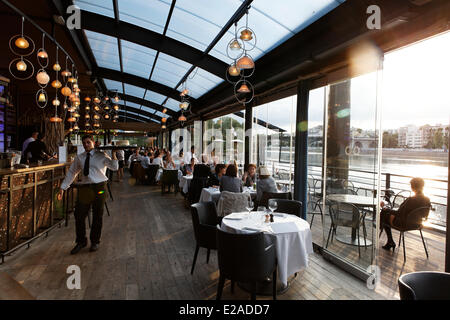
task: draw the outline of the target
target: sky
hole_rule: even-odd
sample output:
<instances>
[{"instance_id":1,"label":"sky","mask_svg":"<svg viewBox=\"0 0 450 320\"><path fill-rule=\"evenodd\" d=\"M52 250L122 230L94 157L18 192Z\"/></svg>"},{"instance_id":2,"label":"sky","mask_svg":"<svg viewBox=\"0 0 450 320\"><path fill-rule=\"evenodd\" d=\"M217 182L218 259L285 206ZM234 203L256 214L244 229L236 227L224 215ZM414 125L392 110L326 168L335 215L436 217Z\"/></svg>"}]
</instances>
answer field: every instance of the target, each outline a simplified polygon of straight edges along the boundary
<instances>
[{"instance_id":1,"label":"sky","mask_svg":"<svg viewBox=\"0 0 450 320\"><path fill-rule=\"evenodd\" d=\"M380 90L382 130L395 129L405 125L444 124L450 124L450 31L386 54L382 72L366 74L352 79L351 84L351 107L350 112L351 126L368 130L376 129L377 95L377 90ZM289 131L295 128L297 96L291 96L254 108L254 115L260 119ZM324 88L318 88L310 92L309 111L309 128L323 124ZM377 89L377 77L381 78L381 87Z\"/></svg>"},{"instance_id":2,"label":"sky","mask_svg":"<svg viewBox=\"0 0 450 320\"><path fill-rule=\"evenodd\" d=\"M411 125L419 126L426 124L450 124L450 31L392 52L385 55L383 71L379 73L371 73L352 79L351 86L351 126L366 129L374 129L376 116L377 76L381 78L381 86L380 90L382 129L396 129L402 126ZM309 128L323 123L324 88L319 88L310 92Z\"/></svg>"}]
</instances>

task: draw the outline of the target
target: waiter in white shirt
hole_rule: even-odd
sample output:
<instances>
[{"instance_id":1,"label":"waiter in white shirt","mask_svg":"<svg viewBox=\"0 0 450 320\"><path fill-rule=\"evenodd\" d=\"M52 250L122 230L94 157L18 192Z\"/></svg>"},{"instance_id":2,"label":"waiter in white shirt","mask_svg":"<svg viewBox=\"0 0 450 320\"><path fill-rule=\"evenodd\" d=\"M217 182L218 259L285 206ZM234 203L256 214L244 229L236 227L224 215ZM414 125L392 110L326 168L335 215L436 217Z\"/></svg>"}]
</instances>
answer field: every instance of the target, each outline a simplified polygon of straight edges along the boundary
<instances>
[{"instance_id":1,"label":"waiter in white shirt","mask_svg":"<svg viewBox=\"0 0 450 320\"><path fill-rule=\"evenodd\" d=\"M184 158L184 163L187 164L191 163L191 159L194 158L198 163L198 160L195 154L195 148L192 144L191 149L191 151L186 152Z\"/></svg>"},{"instance_id":2,"label":"waiter in white shirt","mask_svg":"<svg viewBox=\"0 0 450 320\"><path fill-rule=\"evenodd\" d=\"M118 170L118 161L116 157L116 152L112 150L112 159L105 153L94 149L94 138L90 135L86 135L82 137L82 142L85 152L77 155L61 185L57 198L61 201L64 190L68 189L78 174L82 172L80 185L78 188L78 194L75 212L76 232L76 246L72 249L71 254L77 254L87 243L85 225L85 221L91 206L93 207L93 216L90 237L91 246L90 251L94 251L98 250L101 234L103 210L106 197L106 184L108 179L105 174L107 168L114 171Z\"/></svg>"}]
</instances>

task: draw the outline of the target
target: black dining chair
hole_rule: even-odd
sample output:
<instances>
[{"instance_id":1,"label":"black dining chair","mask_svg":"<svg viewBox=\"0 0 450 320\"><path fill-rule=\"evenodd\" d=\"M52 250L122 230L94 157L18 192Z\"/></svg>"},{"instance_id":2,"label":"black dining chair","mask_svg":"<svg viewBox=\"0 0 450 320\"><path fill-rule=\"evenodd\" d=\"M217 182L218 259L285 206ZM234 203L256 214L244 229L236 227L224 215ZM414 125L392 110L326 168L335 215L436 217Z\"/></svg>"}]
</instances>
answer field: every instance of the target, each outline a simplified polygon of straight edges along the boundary
<instances>
[{"instance_id":1,"label":"black dining chair","mask_svg":"<svg viewBox=\"0 0 450 320\"><path fill-rule=\"evenodd\" d=\"M358 243L358 253L360 258L360 242L359 231L361 223L363 227L364 238L365 246L366 244L366 233L365 226L362 222L365 216L363 212L362 216L358 207L354 205L349 203L337 202L332 202L329 204L329 208L331 223L327 239L326 246L327 248L331 235L331 242L333 239L333 234L336 234L337 226L345 227L349 227L356 230L356 236Z\"/></svg>"},{"instance_id":2,"label":"black dining chair","mask_svg":"<svg viewBox=\"0 0 450 320\"><path fill-rule=\"evenodd\" d=\"M276 300L277 290L277 267L275 239L271 237L265 237L263 232L244 234L229 233L222 230L217 225L217 244L219 268L220 274L216 299L220 300L222 295L224 284L226 279L231 280L231 290L234 291L234 282L251 283L252 287L251 297L252 301L256 299L256 288L257 282L264 281L272 275L273 286L272 291L273 299Z\"/></svg>"},{"instance_id":3,"label":"black dining chair","mask_svg":"<svg viewBox=\"0 0 450 320\"><path fill-rule=\"evenodd\" d=\"M420 233L425 252L428 260L429 256L425 241L422 233L423 223L427 220L431 207L420 207L413 210L406 215L401 223L395 223L391 224L391 228L396 230L400 232L399 247L402 243L402 237L403 239L403 246L404 260L406 263L406 254L405 239L405 235L404 237L405 232L410 231L418 230Z\"/></svg>"},{"instance_id":4,"label":"black dining chair","mask_svg":"<svg viewBox=\"0 0 450 320\"><path fill-rule=\"evenodd\" d=\"M208 177L200 177L194 176L192 180L189 185L188 194L188 200L190 204L197 203L199 200L201 195L202 189L208 187Z\"/></svg>"},{"instance_id":5,"label":"black dining chair","mask_svg":"<svg viewBox=\"0 0 450 320\"><path fill-rule=\"evenodd\" d=\"M450 300L450 273L426 271L422 271L420 272L414 272L401 275L398 280L400 299L403 300Z\"/></svg>"},{"instance_id":6,"label":"black dining chair","mask_svg":"<svg viewBox=\"0 0 450 320\"><path fill-rule=\"evenodd\" d=\"M295 215L298 217L302 218L302 202L296 200L278 199L269 199L269 201L272 200L276 200L277 204L277 208L275 212L285 213Z\"/></svg>"},{"instance_id":7,"label":"black dining chair","mask_svg":"<svg viewBox=\"0 0 450 320\"><path fill-rule=\"evenodd\" d=\"M257 205L259 206L263 206L267 207L269 198L270 199L283 199L292 200L292 193L290 192L274 192L276 193L268 192L263 192L261 199L258 203Z\"/></svg>"},{"instance_id":8,"label":"black dining chair","mask_svg":"<svg viewBox=\"0 0 450 320\"><path fill-rule=\"evenodd\" d=\"M160 181L161 183L161 194L165 194L166 187L168 187L168 192L170 192L170 189L172 185L174 189L174 193L177 194L179 181L178 180L178 170L171 170L163 169L163 173L162 173Z\"/></svg>"},{"instance_id":9,"label":"black dining chair","mask_svg":"<svg viewBox=\"0 0 450 320\"><path fill-rule=\"evenodd\" d=\"M193 274L199 250L200 247L207 249L207 258L206 262L209 264L210 250L217 250L216 239L216 226L220 221L217 214L215 203L211 201L212 202L206 202L198 203L191 205L191 211L194 233L196 241L196 247L194 255L193 263L191 269L191 274Z\"/></svg>"}]
</instances>

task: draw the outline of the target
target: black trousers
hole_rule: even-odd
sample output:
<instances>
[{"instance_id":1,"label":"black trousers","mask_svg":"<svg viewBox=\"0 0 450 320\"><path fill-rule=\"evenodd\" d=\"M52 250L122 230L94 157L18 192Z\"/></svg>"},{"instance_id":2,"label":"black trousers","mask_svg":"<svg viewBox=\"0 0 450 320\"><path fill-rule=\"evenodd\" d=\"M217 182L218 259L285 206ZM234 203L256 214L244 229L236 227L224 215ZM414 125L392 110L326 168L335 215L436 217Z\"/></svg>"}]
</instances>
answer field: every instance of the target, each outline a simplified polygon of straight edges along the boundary
<instances>
[{"instance_id":1,"label":"black trousers","mask_svg":"<svg viewBox=\"0 0 450 320\"><path fill-rule=\"evenodd\" d=\"M93 214L90 235L91 244L97 244L100 242L102 223L103 210L106 198L106 182L101 182L103 183L79 186L76 207L74 215L76 224L76 243L85 244L87 243L86 232L86 226L85 224L87 216L91 207L93 208Z\"/></svg>"},{"instance_id":2,"label":"black trousers","mask_svg":"<svg viewBox=\"0 0 450 320\"><path fill-rule=\"evenodd\" d=\"M394 221L398 216L398 211L390 209L382 209L380 213L380 222L382 227L386 233L387 235L388 240L389 244L394 242L392 235L390 223L390 216L393 215L395 216Z\"/></svg>"}]
</instances>

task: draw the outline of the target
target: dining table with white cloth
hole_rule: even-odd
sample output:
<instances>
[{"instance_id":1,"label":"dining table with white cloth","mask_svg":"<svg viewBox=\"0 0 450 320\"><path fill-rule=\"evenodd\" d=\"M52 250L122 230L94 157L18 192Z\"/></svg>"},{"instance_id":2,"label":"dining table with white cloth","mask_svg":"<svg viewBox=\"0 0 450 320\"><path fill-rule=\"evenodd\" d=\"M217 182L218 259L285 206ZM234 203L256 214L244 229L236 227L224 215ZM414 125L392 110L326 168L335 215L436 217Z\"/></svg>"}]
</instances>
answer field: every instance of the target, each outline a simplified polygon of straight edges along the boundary
<instances>
[{"instance_id":1,"label":"dining table with white cloth","mask_svg":"<svg viewBox=\"0 0 450 320\"><path fill-rule=\"evenodd\" d=\"M207 188L203 188L200 195L199 202L204 202L213 201L217 204L219 200L221 193L220 189L218 186L217 188L213 187L209 187ZM256 198L256 191L255 189L254 191L252 187L243 187L243 192L249 192L253 200Z\"/></svg>"},{"instance_id":2,"label":"dining table with white cloth","mask_svg":"<svg viewBox=\"0 0 450 320\"><path fill-rule=\"evenodd\" d=\"M264 232L265 235L275 237L276 253L278 264L278 277L284 287L288 285L288 277L302 270L308 266L308 260L309 254L313 253L312 236L309 223L306 221L294 215L282 213L274 213L274 222L264 223L264 212L238 212L226 216L222 219L221 226L222 230L235 233L243 233Z\"/></svg>"},{"instance_id":3,"label":"dining table with white cloth","mask_svg":"<svg viewBox=\"0 0 450 320\"><path fill-rule=\"evenodd\" d=\"M185 175L184 177L180 169L178 172L179 184L180 189L186 194L188 193L190 184L193 178L193 175Z\"/></svg>"}]
</instances>

